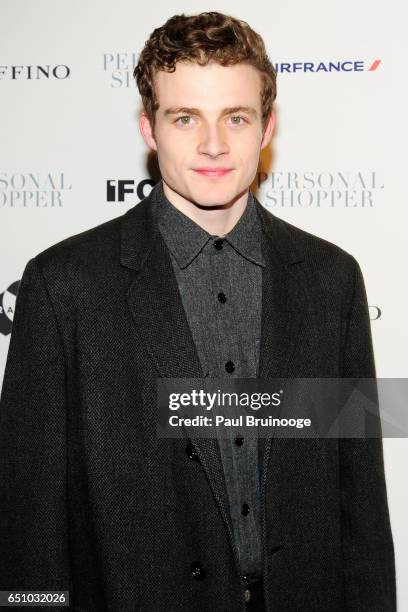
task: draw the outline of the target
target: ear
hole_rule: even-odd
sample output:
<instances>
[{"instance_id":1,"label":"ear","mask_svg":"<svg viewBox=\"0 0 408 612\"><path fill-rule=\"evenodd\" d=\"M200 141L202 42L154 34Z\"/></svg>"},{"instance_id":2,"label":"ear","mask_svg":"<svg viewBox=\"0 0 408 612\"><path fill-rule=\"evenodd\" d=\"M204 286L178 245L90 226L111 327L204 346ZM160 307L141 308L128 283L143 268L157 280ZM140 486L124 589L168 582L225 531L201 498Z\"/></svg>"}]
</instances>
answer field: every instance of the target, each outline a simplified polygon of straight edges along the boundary
<instances>
[{"instance_id":1,"label":"ear","mask_svg":"<svg viewBox=\"0 0 408 612\"><path fill-rule=\"evenodd\" d=\"M157 145L155 140L154 135L153 129L150 121L145 111L142 112L139 118L139 128L144 141L147 145L149 147L155 151L157 151Z\"/></svg>"},{"instance_id":2,"label":"ear","mask_svg":"<svg viewBox=\"0 0 408 612\"><path fill-rule=\"evenodd\" d=\"M262 140L261 146L261 150L263 149L270 143L275 125L276 118L275 115L274 111L272 110L268 118Z\"/></svg>"}]
</instances>

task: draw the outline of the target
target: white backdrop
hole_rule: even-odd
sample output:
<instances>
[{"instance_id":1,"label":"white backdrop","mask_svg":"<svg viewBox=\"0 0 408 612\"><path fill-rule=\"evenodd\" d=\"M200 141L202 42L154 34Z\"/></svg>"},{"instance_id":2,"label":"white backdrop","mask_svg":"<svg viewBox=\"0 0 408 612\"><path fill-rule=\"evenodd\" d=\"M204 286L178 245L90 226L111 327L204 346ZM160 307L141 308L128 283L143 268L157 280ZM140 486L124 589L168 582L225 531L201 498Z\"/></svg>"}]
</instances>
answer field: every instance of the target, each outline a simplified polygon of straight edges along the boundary
<instances>
[{"instance_id":1,"label":"white backdrop","mask_svg":"<svg viewBox=\"0 0 408 612\"><path fill-rule=\"evenodd\" d=\"M383 3L378 0L287 1L281 4L235 1L172 3L156 0L153 11L134 0L74 0L68 3L52 0L0 0L0 386L7 356L16 290L27 260L62 239L122 214L148 193L154 180L147 168L147 152L136 123L140 100L131 72L147 36L173 14L217 10L245 20L263 36L272 62L278 65L277 129L271 147L263 154L257 179L261 188L255 192L261 203L279 217L341 246L358 259L366 282L378 377L407 377L406 275L406 167L407 107L405 26L407 18L404 0ZM404 466L408 458L406 439L384 439L384 451L390 512L396 551L399 610L408 610L408 585L401 580L408 567L407 492ZM120 202L119 185L129 191Z\"/></svg>"}]
</instances>

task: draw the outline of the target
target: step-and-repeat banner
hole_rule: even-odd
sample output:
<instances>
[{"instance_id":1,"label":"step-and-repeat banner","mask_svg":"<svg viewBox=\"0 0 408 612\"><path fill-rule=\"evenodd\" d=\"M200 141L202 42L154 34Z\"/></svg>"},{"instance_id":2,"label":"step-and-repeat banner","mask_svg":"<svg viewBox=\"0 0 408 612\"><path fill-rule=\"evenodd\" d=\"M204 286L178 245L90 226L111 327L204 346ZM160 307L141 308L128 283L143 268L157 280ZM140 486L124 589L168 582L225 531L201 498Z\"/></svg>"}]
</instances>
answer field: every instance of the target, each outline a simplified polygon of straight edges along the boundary
<instances>
[{"instance_id":1,"label":"step-and-repeat banner","mask_svg":"<svg viewBox=\"0 0 408 612\"><path fill-rule=\"evenodd\" d=\"M253 189L260 202L274 214L345 249L358 259L366 284L378 377L405 378L408 373L406 353L407 335L406 240L407 227L406 194L406 74L403 29L406 19L404 2L342 0L276 3L219 1L211 4L155 1L154 6L129 0L56 2L52 0L0 0L0 387L4 372L19 281L28 260L52 244L124 213L147 195L159 176L138 129L140 99L132 74L142 45L151 32L173 14L217 10L245 20L261 34L277 71L276 131L271 146L263 152ZM404 465L408 457L405 440L383 440L390 510L396 549L398 576L403 576L408 555L407 506ZM408 609L408 590L399 578L399 609Z\"/></svg>"}]
</instances>

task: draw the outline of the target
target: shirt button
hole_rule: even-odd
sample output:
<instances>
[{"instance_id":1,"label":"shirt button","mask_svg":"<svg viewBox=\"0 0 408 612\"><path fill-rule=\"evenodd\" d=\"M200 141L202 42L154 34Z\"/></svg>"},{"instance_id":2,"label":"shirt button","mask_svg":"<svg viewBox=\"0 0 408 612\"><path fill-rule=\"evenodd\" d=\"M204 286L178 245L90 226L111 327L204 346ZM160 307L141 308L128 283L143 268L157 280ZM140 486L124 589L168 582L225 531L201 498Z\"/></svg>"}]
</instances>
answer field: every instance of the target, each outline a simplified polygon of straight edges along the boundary
<instances>
[{"instance_id":1,"label":"shirt button","mask_svg":"<svg viewBox=\"0 0 408 612\"><path fill-rule=\"evenodd\" d=\"M216 250L221 250L223 247L223 239L216 239L218 240L214 241L214 246Z\"/></svg>"},{"instance_id":2,"label":"shirt button","mask_svg":"<svg viewBox=\"0 0 408 612\"><path fill-rule=\"evenodd\" d=\"M228 373L232 373L235 369L235 366L233 362L231 361L229 361L225 364L225 368Z\"/></svg>"},{"instance_id":3,"label":"shirt button","mask_svg":"<svg viewBox=\"0 0 408 612\"><path fill-rule=\"evenodd\" d=\"M224 303L228 300L227 299L224 293L223 292L219 292L217 297L218 297L219 302L223 304Z\"/></svg>"},{"instance_id":4,"label":"shirt button","mask_svg":"<svg viewBox=\"0 0 408 612\"><path fill-rule=\"evenodd\" d=\"M235 440L235 444L238 446L242 446L244 442L244 438L242 437L236 437Z\"/></svg>"},{"instance_id":5,"label":"shirt button","mask_svg":"<svg viewBox=\"0 0 408 612\"><path fill-rule=\"evenodd\" d=\"M249 514L250 508L248 504L246 503L245 502L242 506L242 510L241 511L244 516L247 516Z\"/></svg>"}]
</instances>

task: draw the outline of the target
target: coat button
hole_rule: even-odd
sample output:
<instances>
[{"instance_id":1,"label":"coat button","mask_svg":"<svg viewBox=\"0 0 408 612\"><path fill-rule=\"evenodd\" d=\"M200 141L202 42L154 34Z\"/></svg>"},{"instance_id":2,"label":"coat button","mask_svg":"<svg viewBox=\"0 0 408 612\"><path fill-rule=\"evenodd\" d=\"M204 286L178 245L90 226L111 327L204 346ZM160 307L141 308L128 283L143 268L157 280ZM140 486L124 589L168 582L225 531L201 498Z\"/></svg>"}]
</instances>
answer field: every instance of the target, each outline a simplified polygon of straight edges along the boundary
<instances>
[{"instance_id":1,"label":"coat button","mask_svg":"<svg viewBox=\"0 0 408 612\"><path fill-rule=\"evenodd\" d=\"M217 296L220 303L224 304L227 300L226 296L224 292L219 292Z\"/></svg>"},{"instance_id":2,"label":"coat button","mask_svg":"<svg viewBox=\"0 0 408 612\"><path fill-rule=\"evenodd\" d=\"M245 502L242 506L242 507L241 511L244 516L248 516L250 509L249 505L246 503Z\"/></svg>"},{"instance_id":3,"label":"coat button","mask_svg":"<svg viewBox=\"0 0 408 612\"><path fill-rule=\"evenodd\" d=\"M223 247L223 239L216 239L218 240L214 241L214 246L216 250L221 250Z\"/></svg>"},{"instance_id":4,"label":"coat button","mask_svg":"<svg viewBox=\"0 0 408 612\"><path fill-rule=\"evenodd\" d=\"M186 453L189 458L189 459L198 461L197 460L199 459L197 451L194 446L191 442L189 442L186 447Z\"/></svg>"},{"instance_id":5,"label":"coat button","mask_svg":"<svg viewBox=\"0 0 408 612\"><path fill-rule=\"evenodd\" d=\"M235 444L238 446L242 446L244 442L244 438L242 437L236 437L235 440Z\"/></svg>"},{"instance_id":6,"label":"coat button","mask_svg":"<svg viewBox=\"0 0 408 612\"><path fill-rule=\"evenodd\" d=\"M203 566L201 562L196 561L191 564L191 572L193 576L196 580L204 580L205 576L205 571Z\"/></svg>"}]
</instances>

